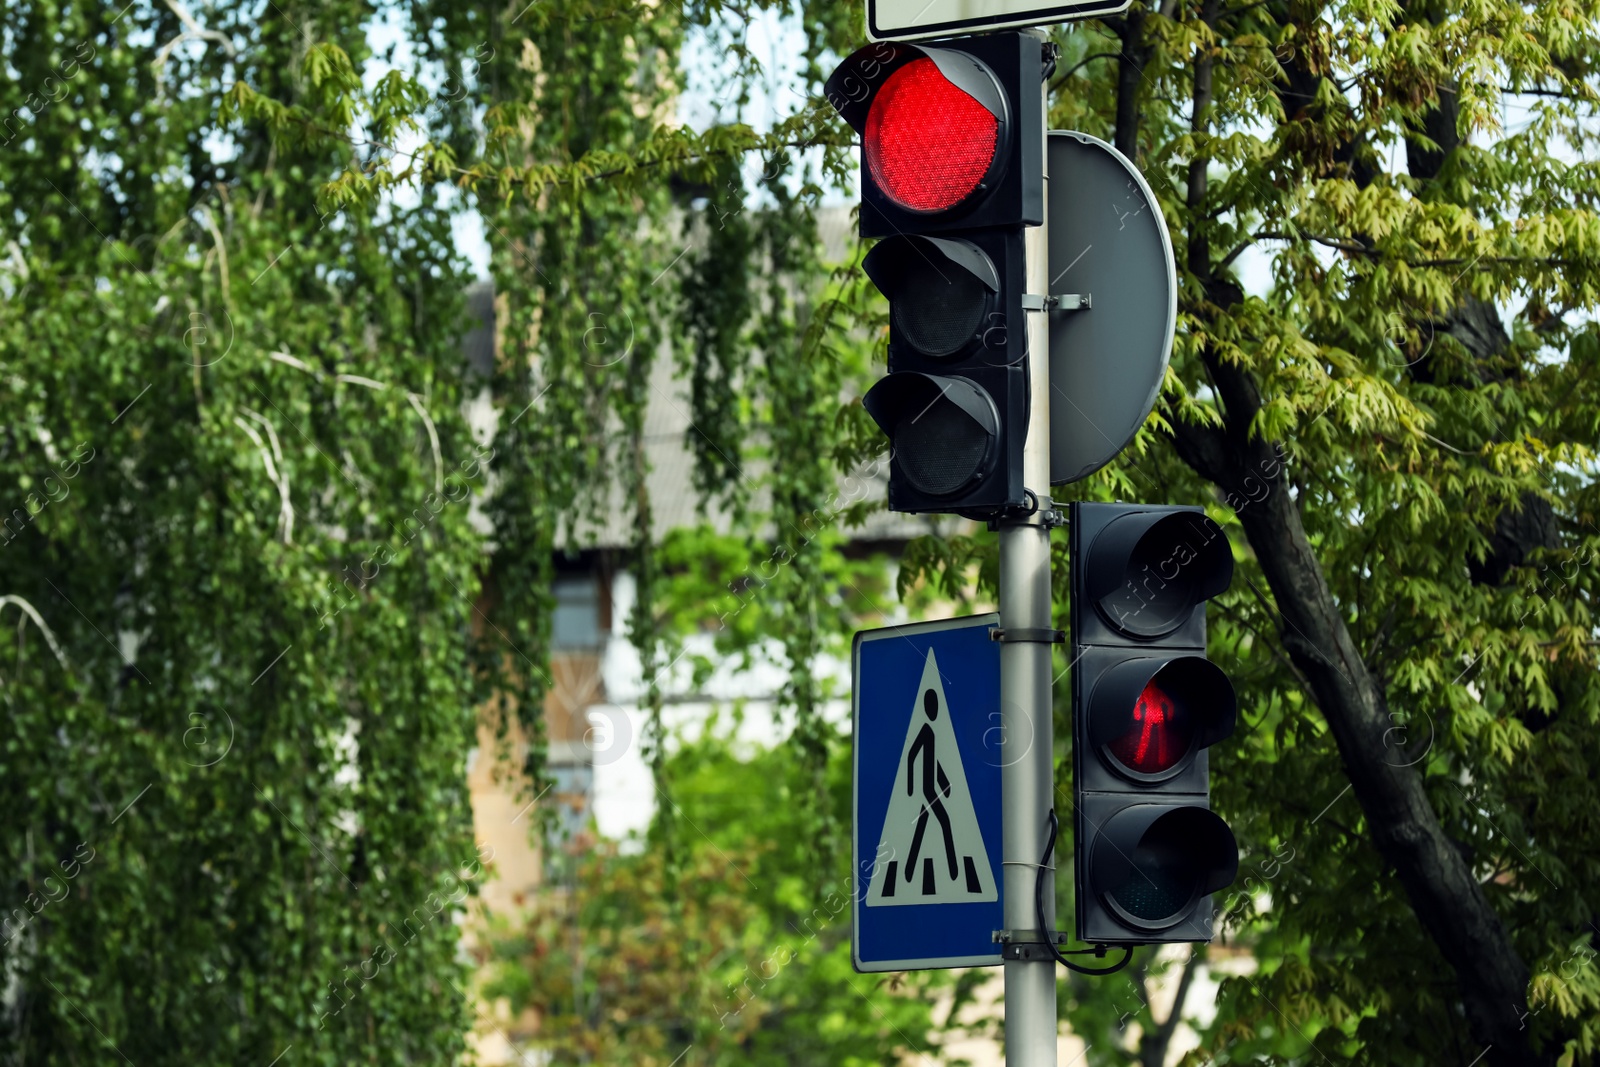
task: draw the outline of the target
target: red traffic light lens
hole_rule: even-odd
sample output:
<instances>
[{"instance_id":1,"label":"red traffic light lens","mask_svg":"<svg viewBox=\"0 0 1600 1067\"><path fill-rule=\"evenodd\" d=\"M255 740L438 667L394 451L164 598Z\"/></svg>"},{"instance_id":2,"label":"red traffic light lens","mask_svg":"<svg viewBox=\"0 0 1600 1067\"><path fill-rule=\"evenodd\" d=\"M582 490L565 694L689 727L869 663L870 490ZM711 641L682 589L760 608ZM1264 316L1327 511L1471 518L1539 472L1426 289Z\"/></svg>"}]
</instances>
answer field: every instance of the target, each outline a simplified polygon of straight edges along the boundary
<instances>
[{"instance_id":1,"label":"red traffic light lens","mask_svg":"<svg viewBox=\"0 0 1600 1067\"><path fill-rule=\"evenodd\" d=\"M993 113L943 75L933 60L922 56L906 64L889 76L873 99L867 118L863 140L866 165L881 191L902 208L919 212L938 212L963 202L987 176L998 150L999 122Z\"/></svg>"},{"instance_id":2,"label":"red traffic light lens","mask_svg":"<svg viewBox=\"0 0 1600 1067\"><path fill-rule=\"evenodd\" d=\"M1194 739L1194 723L1185 703L1178 702L1152 679L1143 689L1136 701L1129 729L1110 743L1107 748L1113 757L1130 770L1143 774L1161 774L1172 768L1188 754Z\"/></svg>"}]
</instances>

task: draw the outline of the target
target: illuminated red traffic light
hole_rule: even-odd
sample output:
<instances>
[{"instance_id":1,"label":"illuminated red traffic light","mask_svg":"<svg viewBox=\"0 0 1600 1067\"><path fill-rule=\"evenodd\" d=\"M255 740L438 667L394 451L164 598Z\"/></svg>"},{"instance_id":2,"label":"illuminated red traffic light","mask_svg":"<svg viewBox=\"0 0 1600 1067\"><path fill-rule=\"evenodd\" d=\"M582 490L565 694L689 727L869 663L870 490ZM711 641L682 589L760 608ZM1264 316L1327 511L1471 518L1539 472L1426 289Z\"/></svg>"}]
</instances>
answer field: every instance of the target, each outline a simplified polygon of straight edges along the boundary
<instances>
[{"instance_id":1,"label":"illuminated red traffic light","mask_svg":"<svg viewBox=\"0 0 1600 1067\"><path fill-rule=\"evenodd\" d=\"M904 42L879 42L851 54L825 82L827 100L862 139L860 234L864 237L959 235L1014 233L1044 222L1044 118L1040 86L1046 71L1043 40L1029 33L1001 32L942 42L936 47ZM995 265L1006 275L1007 265L996 260Z\"/></svg>"},{"instance_id":2,"label":"illuminated red traffic light","mask_svg":"<svg viewBox=\"0 0 1600 1067\"><path fill-rule=\"evenodd\" d=\"M1178 703L1152 679L1141 692L1134 706L1130 728L1106 747L1111 755L1126 767L1141 774L1160 774L1175 766L1190 750L1193 740L1193 722L1183 705Z\"/></svg>"},{"instance_id":3,"label":"illuminated red traffic light","mask_svg":"<svg viewBox=\"0 0 1600 1067\"><path fill-rule=\"evenodd\" d=\"M935 62L924 56L899 67L884 83L871 102L863 137L865 162L883 193L904 209L919 212L938 212L959 205L977 190L995 164L999 146L1000 122L988 108L944 76Z\"/></svg>"}]
</instances>

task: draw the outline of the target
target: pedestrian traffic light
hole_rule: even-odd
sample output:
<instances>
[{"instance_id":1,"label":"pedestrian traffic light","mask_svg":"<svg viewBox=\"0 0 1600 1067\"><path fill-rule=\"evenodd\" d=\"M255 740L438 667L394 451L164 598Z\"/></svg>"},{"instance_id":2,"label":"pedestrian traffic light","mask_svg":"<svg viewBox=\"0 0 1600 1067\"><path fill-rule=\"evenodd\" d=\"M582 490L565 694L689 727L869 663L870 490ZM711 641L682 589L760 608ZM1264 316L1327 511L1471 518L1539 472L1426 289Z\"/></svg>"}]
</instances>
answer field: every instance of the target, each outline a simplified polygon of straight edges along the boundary
<instances>
[{"instance_id":1,"label":"pedestrian traffic light","mask_svg":"<svg viewBox=\"0 0 1600 1067\"><path fill-rule=\"evenodd\" d=\"M1230 884L1238 871L1238 849L1230 828L1210 809L1207 748L1231 735L1238 712L1233 688L1225 674L1205 657L1205 604L1230 586L1234 559L1225 533L1198 508L1074 502L1070 522L1075 880L1079 939L1096 945L1210 941L1213 932L1211 895Z\"/></svg>"},{"instance_id":2,"label":"pedestrian traffic light","mask_svg":"<svg viewBox=\"0 0 1600 1067\"><path fill-rule=\"evenodd\" d=\"M1043 125L1040 83L1044 73L1043 43L1029 34L1001 33L925 46L885 41L856 51L827 81L828 100L863 138L861 235L883 238L864 259L864 271L891 303L887 376L874 385L862 402L891 442L890 509L903 512L948 512L986 517L1025 501L1021 459L1028 426L1027 312L1045 310L1045 297L1027 295L1023 230L1043 221Z\"/></svg>"}]
</instances>

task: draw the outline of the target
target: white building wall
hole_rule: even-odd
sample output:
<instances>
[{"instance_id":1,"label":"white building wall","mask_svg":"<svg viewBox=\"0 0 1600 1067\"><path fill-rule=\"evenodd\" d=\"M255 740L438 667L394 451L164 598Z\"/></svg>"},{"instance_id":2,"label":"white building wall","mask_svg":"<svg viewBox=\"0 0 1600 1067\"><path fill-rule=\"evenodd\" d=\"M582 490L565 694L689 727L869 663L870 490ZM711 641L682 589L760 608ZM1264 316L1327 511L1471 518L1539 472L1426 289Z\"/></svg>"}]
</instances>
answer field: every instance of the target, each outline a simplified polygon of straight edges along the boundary
<instances>
[{"instance_id":1,"label":"white building wall","mask_svg":"<svg viewBox=\"0 0 1600 1067\"><path fill-rule=\"evenodd\" d=\"M636 588L632 574L618 573L612 584L612 631L602 659L603 687L611 702L589 708L594 769L594 811L598 829L606 837L620 840L647 828L656 808L654 784L640 744L648 720L638 705L647 689L639 655L626 638L626 620L635 600ZM671 746L673 737L698 738L716 707L742 701L745 715L734 738L753 747L774 745L788 736L790 726L781 720L773 698L789 676L780 644L772 640L746 669L735 669L731 663L721 663L700 689L690 692L690 664L696 655L715 659L714 634L695 634L685 641L678 661L661 668L659 683L667 702L662 713ZM816 664L819 676L832 680L833 690L841 696L824 705L824 717L849 729L850 666L847 660L828 655Z\"/></svg>"}]
</instances>

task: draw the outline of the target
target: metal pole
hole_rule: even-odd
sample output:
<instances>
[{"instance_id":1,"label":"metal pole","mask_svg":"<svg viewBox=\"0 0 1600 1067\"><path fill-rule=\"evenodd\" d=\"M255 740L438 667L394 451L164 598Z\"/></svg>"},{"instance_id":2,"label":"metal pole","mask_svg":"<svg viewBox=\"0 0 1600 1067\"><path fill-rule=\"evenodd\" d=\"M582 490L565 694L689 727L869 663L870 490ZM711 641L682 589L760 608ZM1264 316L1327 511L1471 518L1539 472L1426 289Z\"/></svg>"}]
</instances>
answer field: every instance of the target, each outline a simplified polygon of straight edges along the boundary
<instances>
[{"instance_id":1,"label":"metal pole","mask_svg":"<svg viewBox=\"0 0 1600 1067\"><path fill-rule=\"evenodd\" d=\"M1005 927L1011 930L1036 930L1035 878L1045 879L1046 922L1054 926L1054 875L1038 867L1047 833L1046 814L1053 802L1053 754L1050 644L1030 641L1001 644L1001 693L1004 716L1002 787ZM1050 534L1040 514L1004 521L999 524L999 591L1001 626L1005 629L1043 629L1051 627ZM1057 1067L1056 964L1047 960L1004 962L1005 1038L1007 1067ZM1024 454L1024 484L1042 501L1049 499L1049 333L1047 312L1027 315L1031 405ZM1025 230L1027 292L1048 295L1048 216L1043 225Z\"/></svg>"}]
</instances>

